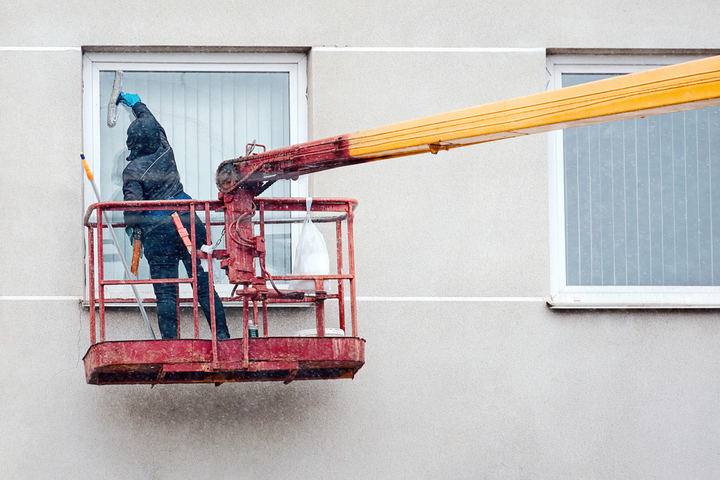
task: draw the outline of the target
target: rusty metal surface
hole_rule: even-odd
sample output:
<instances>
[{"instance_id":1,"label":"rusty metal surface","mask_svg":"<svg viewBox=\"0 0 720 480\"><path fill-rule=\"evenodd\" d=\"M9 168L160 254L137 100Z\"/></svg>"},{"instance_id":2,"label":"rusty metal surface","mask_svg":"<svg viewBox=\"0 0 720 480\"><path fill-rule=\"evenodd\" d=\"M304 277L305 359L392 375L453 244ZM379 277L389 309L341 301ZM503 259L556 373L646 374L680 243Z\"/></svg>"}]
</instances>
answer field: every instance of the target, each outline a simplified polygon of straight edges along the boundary
<instances>
[{"instance_id":1,"label":"rusty metal surface","mask_svg":"<svg viewBox=\"0 0 720 480\"><path fill-rule=\"evenodd\" d=\"M363 365L365 341L359 338L343 337L322 338L302 337L251 338L248 343L249 363L244 367L243 357L244 343L243 339L233 339L217 342L218 350L217 365L213 366L212 342L208 340L185 339L175 340L150 340L105 342L92 345L83 359L87 383L99 385L104 384L212 383L251 381L283 381L287 383L294 380L352 378Z\"/></svg>"},{"instance_id":2,"label":"rusty metal surface","mask_svg":"<svg viewBox=\"0 0 720 480\"><path fill-rule=\"evenodd\" d=\"M257 182L275 181L281 179L296 178L300 175L327 170L327 169L367 162L369 160L353 157L350 153L347 135L343 135L280 148L225 161L220 164L216 172L216 185L221 193L230 193L242 185L247 186Z\"/></svg>"}]
</instances>

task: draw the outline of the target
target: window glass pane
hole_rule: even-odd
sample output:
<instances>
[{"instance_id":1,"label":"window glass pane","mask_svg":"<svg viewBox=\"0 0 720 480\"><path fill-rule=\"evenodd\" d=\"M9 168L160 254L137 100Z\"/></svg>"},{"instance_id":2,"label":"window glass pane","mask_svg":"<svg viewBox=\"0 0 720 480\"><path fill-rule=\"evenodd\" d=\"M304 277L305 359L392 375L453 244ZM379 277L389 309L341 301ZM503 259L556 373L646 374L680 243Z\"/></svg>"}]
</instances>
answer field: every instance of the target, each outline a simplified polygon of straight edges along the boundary
<instances>
[{"instance_id":1,"label":"window glass pane","mask_svg":"<svg viewBox=\"0 0 720 480\"><path fill-rule=\"evenodd\" d=\"M290 139L289 76L288 72L175 72L125 71L123 77L123 91L138 94L165 129L174 153L185 191L195 199L217 199L217 191L214 180L216 168L222 161L245 155L245 144L255 141L266 146L268 150L289 145ZM115 71L101 71L99 88L101 113L100 138L101 169L99 177L100 187L104 200L122 200L122 174L129 152L125 146L127 128L134 119L131 109L122 106L117 124L113 127L107 126L107 107L114 80ZM269 225L266 230L267 240L267 266L271 274L290 273L290 226ZM106 238L105 259L106 279L123 278L124 272L110 239ZM281 181L269 188L263 196L290 197L290 181ZM116 235L123 245L125 258L131 258L131 247L123 231L117 228ZM140 264L139 278L150 278L146 262ZM212 229L213 242L221 238L223 227L219 226ZM122 214L118 212L112 221L122 221Z\"/></svg>"},{"instance_id":2,"label":"window glass pane","mask_svg":"<svg viewBox=\"0 0 720 480\"><path fill-rule=\"evenodd\" d=\"M566 285L712 286L720 284L720 274L715 274L714 266L720 264L720 128L720 107L704 109L568 129L563 132L565 199ZM611 75L563 74L563 87L609 77Z\"/></svg>"},{"instance_id":3,"label":"window glass pane","mask_svg":"<svg viewBox=\"0 0 720 480\"><path fill-rule=\"evenodd\" d=\"M612 77L618 75L608 74L562 74L562 87L568 87L590 82L604 79Z\"/></svg>"}]
</instances>

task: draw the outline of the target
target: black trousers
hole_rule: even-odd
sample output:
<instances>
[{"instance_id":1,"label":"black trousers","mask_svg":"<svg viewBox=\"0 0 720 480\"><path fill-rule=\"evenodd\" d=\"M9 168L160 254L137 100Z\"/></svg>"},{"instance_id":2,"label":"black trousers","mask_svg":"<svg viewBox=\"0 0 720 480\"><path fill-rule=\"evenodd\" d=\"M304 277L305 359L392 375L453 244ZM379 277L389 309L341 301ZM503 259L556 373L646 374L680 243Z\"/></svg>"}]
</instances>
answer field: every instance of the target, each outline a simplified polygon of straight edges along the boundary
<instances>
[{"instance_id":1,"label":"black trousers","mask_svg":"<svg viewBox=\"0 0 720 480\"><path fill-rule=\"evenodd\" d=\"M182 261L189 276L192 274L192 258L184 245L171 217L166 217L151 226L149 233L143 235L143 243L144 253L149 264L151 279L159 279L178 278L179 262ZM177 284L171 283L153 285L156 297L158 322L162 338L176 338L178 321L176 302L177 298ZM206 319L210 325L210 308L208 275L202 268L198 259L197 263L198 281L198 300ZM213 291L214 298L217 338L222 339L229 338L224 308L217 292ZM195 221L196 235L196 244L197 248L206 243L206 230L202 222L196 217ZM189 213L185 213L180 216L187 231L191 233Z\"/></svg>"}]
</instances>

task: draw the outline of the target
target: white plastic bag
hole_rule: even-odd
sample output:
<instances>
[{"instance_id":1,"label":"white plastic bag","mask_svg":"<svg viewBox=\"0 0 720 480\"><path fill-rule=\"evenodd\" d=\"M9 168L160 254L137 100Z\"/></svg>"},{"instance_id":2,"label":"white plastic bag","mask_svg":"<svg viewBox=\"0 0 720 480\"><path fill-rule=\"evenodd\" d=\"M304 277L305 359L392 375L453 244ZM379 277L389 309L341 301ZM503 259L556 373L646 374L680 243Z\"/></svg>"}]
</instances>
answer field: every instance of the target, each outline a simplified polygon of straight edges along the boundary
<instances>
[{"instance_id":1,"label":"white plastic bag","mask_svg":"<svg viewBox=\"0 0 720 480\"><path fill-rule=\"evenodd\" d=\"M213 264L213 283L219 283L223 278L223 272L220 261L216 258L212 258ZM210 257L214 251L214 247L206 245L202 245L200 249ZM205 258L200 258L201 266L206 273L208 272L208 260Z\"/></svg>"},{"instance_id":2,"label":"white plastic bag","mask_svg":"<svg viewBox=\"0 0 720 480\"><path fill-rule=\"evenodd\" d=\"M328 252L324 238L321 233L312 222L309 214L312 203L312 198L308 197L306 201L307 213L301 231L292 270L292 275L325 275L329 274L329 259ZM301 290L307 292L315 292L315 282L312 280L292 280L289 286L289 290ZM324 281L323 289L327 290L328 286L328 281Z\"/></svg>"}]
</instances>

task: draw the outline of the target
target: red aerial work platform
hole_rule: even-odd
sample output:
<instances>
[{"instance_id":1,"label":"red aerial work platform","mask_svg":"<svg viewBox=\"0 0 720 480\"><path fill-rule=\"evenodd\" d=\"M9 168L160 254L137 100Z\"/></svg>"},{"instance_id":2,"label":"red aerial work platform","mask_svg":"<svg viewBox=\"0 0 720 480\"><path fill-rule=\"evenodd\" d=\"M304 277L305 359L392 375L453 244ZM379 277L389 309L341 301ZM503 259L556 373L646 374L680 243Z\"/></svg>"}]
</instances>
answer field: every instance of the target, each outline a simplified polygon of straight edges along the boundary
<instances>
[{"instance_id":1,"label":"red aerial work platform","mask_svg":"<svg viewBox=\"0 0 720 480\"><path fill-rule=\"evenodd\" d=\"M238 282L231 296L222 298L224 302L241 302L243 307L242 338L215 339L214 310L211 315L212 339L200 339L196 277L207 273L193 269L191 278L163 280L106 280L104 273L103 237L109 227L103 223L103 212L137 210L167 210L204 215L209 238L211 232L210 225L224 224L229 237L237 238L241 234L237 218L229 219L223 202L190 200L139 202L105 202L92 205L84 218L88 231L89 265L89 292L91 345L84 358L87 383L93 384L219 383L238 381L283 381L287 383L294 380L352 378L363 365L365 341L358 337L355 286L353 230L353 212L358 203L350 199L313 199L311 212L321 212L322 216L313 218L313 223L335 223L336 272L328 275L287 275L271 277L265 267L265 225L303 221L302 217L266 219L266 212L305 212L305 198L274 199L254 198L255 221L245 217L260 234L252 237L253 254L260 274L246 281ZM116 341L106 339L106 310L108 305L133 302L125 298L109 298L105 293L107 286L149 284L161 282L192 285L193 297L179 300L193 306L194 333L191 338L183 338L180 331L177 339ZM270 336L271 326L267 307L271 304L304 304L315 308L316 336ZM308 293L279 289L276 282L294 280L315 280L316 292ZM332 329L333 335L343 332L344 336L326 336L325 313L328 302L337 306L338 329ZM259 332L257 339L249 337L249 320L251 310ZM212 256L226 262L230 254L226 249L213 251ZM225 221L210 221L212 212L225 214ZM207 256L193 245L193 259ZM143 299L143 304L152 304L153 299ZM323 291L329 283L335 286ZM351 314L346 323L346 310ZM212 272L208 272L212 288ZM196 238L193 230L189 238Z\"/></svg>"}]
</instances>

